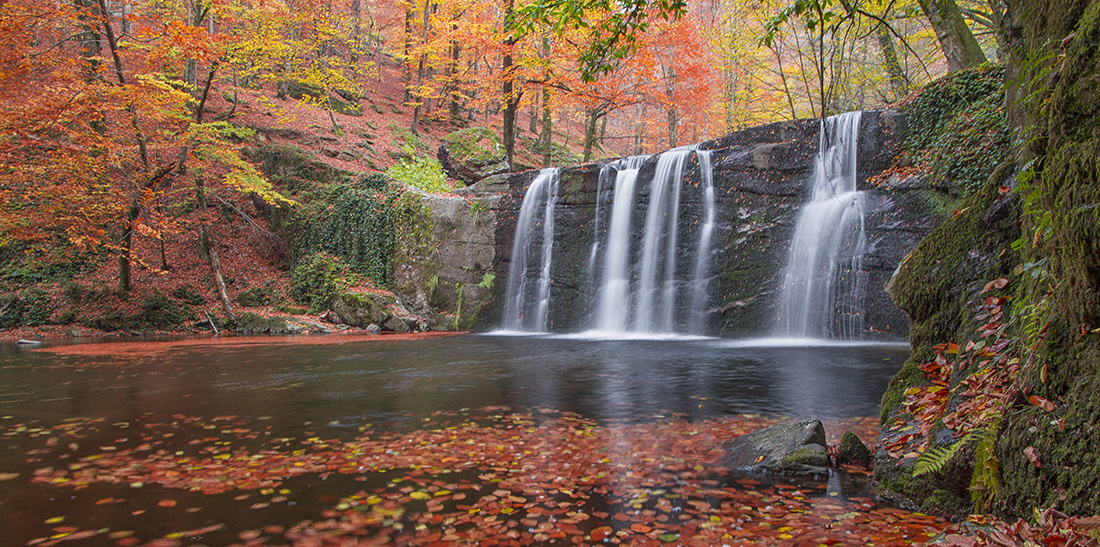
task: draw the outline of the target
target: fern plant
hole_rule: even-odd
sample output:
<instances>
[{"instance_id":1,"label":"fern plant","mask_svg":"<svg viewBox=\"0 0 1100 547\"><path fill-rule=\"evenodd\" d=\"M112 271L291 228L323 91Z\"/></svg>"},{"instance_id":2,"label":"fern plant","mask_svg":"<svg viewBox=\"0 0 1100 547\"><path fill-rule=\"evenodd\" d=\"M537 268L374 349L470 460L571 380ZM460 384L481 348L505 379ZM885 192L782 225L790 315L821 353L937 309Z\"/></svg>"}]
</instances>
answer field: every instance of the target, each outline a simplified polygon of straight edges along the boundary
<instances>
[{"instance_id":1,"label":"fern plant","mask_svg":"<svg viewBox=\"0 0 1100 547\"><path fill-rule=\"evenodd\" d=\"M996 438L1000 428L1001 420L999 418L985 429L975 449L974 458L974 465L970 488L971 498L975 505L975 510L981 512L988 512L991 508L992 500L1000 494L1002 486L1001 472L995 450Z\"/></svg>"},{"instance_id":2,"label":"fern plant","mask_svg":"<svg viewBox=\"0 0 1100 547\"><path fill-rule=\"evenodd\" d=\"M978 440L987 433L988 428L980 428L971 432L951 445L933 447L923 453L912 468L912 476L916 477L931 473L936 473L943 469L952 458L964 448L971 443Z\"/></svg>"}]
</instances>

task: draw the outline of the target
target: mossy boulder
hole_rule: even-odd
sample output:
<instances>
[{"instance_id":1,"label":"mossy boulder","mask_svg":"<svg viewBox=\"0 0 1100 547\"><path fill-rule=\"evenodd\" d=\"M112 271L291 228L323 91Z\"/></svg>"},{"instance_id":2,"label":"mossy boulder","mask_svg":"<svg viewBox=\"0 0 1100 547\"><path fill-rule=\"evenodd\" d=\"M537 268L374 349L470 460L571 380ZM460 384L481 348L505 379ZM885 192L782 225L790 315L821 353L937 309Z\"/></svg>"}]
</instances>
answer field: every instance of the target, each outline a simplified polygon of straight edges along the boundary
<instances>
[{"instance_id":1,"label":"mossy boulder","mask_svg":"<svg viewBox=\"0 0 1100 547\"><path fill-rule=\"evenodd\" d=\"M723 460L726 466L742 471L771 473L789 476L827 476L829 460L825 444L826 440L824 428L819 420L805 420L807 421L783 423L759 430L723 443L727 453Z\"/></svg>"},{"instance_id":2,"label":"mossy boulder","mask_svg":"<svg viewBox=\"0 0 1100 547\"><path fill-rule=\"evenodd\" d=\"M362 328L367 328L375 324L383 330L397 332L410 332L422 330L419 318L407 310L401 300L395 295L387 291L373 290L352 290L338 294L334 300L332 311L336 314L339 323Z\"/></svg>"},{"instance_id":3,"label":"mossy boulder","mask_svg":"<svg viewBox=\"0 0 1100 547\"><path fill-rule=\"evenodd\" d=\"M480 127L472 127L450 133L445 137L438 150L438 158L446 171L453 177L468 184L472 184L486 177L510 171L511 167L500 140L492 130Z\"/></svg>"},{"instance_id":4,"label":"mossy boulder","mask_svg":"<svg viewBox=\"0 0 1100 547\"><path fill-rule=\"evenodd\" d=\"M856 434L850 431L845 431L838 446L836 459L838 464L849 465L869 466L872 460L872 453L870 450Z\"/></svg>"},{"instance_id":5,"label":"mossy boulder","mask_svg":"<svg viewBox=\"0 0 1100 547\"><path fill-rule=\"evenodd\" d=\"M338 113L353 116L362 116L362 107L357 104L359 98L355 93L347 91L337 91L331 94L327 94L319 86L296 80L286 80L279 83L277 97L283 99L290 97L302 101L307 101Z\"/></svg>"}]
</instances>

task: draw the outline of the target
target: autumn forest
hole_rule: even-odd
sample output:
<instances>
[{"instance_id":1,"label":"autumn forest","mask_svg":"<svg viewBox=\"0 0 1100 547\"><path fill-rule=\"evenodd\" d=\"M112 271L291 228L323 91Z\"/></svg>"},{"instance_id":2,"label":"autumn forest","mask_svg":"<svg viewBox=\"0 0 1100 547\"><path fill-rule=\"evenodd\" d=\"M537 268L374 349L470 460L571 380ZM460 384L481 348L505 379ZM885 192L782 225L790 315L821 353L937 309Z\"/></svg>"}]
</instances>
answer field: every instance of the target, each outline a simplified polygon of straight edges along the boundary
<instances>
[{"instance_id":1,"label":"autumn forest","mask_svg":"<svg viewBox=\"0 0 1100 547\"><path fill-rule=\"evenodd\" d=\"M1074 0L0 0L0 437L0 545L46 545L85 540L94 545L271 544L1089 545L1100 545L1097 384L1100 380L1100 135L1100 1ZM858 214L858 239L830 247L850 268L828 278L857 287L825 305L825 330L803 336L779 333L801 232L847 231L801 224L818 201L844 203L840 215ZM812 437L777 464L762 453L736 464L737 440L809 422ZM638 318L607 336L608 316L647 313L653 299L668 321L658 329Z\"/></svg>"}]
</instances>

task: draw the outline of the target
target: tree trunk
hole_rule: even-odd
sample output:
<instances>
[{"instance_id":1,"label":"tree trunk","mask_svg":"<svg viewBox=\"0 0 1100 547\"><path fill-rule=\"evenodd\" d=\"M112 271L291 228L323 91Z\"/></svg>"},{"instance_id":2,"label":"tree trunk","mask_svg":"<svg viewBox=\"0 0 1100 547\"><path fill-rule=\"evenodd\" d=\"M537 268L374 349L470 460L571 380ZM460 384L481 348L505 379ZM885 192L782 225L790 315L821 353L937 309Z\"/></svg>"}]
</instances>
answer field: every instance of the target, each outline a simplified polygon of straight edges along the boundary
<instances>
[{"instance_id":1,"label":"tree trunk","mask_svg":"<svg viewBox=\"0 0 1100 547\"><path fill-rule=\"evenodd\" d=\"M515 97L512 48L516 42L510 37L504 40L503 44L505 48L502 58L502 99L503 103L502 122L502 139L509 166L513 163L515 147L515 124L517 101ZM506 31L511 28L514 4L514 0L505 0L504 27Z\"/></svg>"},{"instance_id":2,"label":"tree trunk","mask_svg":"<svg viewBox=\"0 0 1100 547\"><path fill-rule=\"evenodd\" d=\"M586 113L584 143L584 161L587 162L592 159L593 150L596 144L597 130L598 121L604 114L596 109L588 109Z\"/></svg>"},{"instance_id":3,"label":"tree trunk","mask_svg":"<svg viewBox=\"0 0 1100 547\"><path fill-rule=\"evenodd\" d=\"M95 79L99 64L99 55L101 47L100 36L93 21L89 16L96 13L96 0L73 0L78 12L78 18L80 22L80 31L77 36L80 46L81 55L84 60L83 72L85 81L90 82Z\"/></svg>"},{"instance_id":4,"label":"tree trunk","mask_svg":"<svg viewBox=\"0 0 1100 547\"><path fill-rule=\"evenodd\" d=\"M935 31L948 65L948 73L977 66L987 61L986 57L966 23L955 0L918 0L922 11L929 20Z\"/></svg>"},{"instance_id":5,"label":"tree trunk","mask_svg":"<svg viewBox=\"0 0 1100 547\"><path fill-rule=\"evenodd\" d=\"M451 45L451 58L449 68L449 77L451 85L449 112L450 119L453 124L459 124L461 121L460 102L461 92L460 94L459 68L461 57L461 46L457 40L452 40ZM457 32L458 28L457 22L452 24L452 32Z\"/></svg>"},{"instance_id":6,"label":"tree trunk","mask_svg":"<svg viewBox=\"0 0 1100 547\"><path fill-rule=\"evenodd\" d=\"M351 0L352 22L352 35L353 45L350 58L353 64L357 64L358 60L358 54L361 48L361 22L362 0Z\"/></svg>"},{"instance_id":7,"label":"tree trunk","mask_svg":"<svg viewBox=\"0 0 1100 547\"><path fill-rule=\"evenodd\" d=\"M906 96L908 92L908 81L900 64L892 36L889 31L884 25L880 25L878 29L878 41L886 70L889 75L889 79L896 99L900 99Z\"/></svg>"},{"instance_id":8,"label":"tree trunk","mask_svg":"<svg viewBox=\"0 0 1100 547\"><path fill-rule=\"evenodd\" d=\"M140 209L135 201L131 206L127 214L127 222L124 228L125 230L120 243L120 250L118 260L118 286L120 291L127 292L132 289L132 270L131 263L133 232L133 224L140 215Z\"/></svg>"},{"instance_id":9,"label":"tree trunk","mask_svg":"<svg viewBox=\"0 0 1100 547\"><path fill-rule=\"evenodd\" d=\"M415 135L419 135L418 127L422 110L424 103L424 99L421 95L421 90L425 76L426 68L426 51L420 55L418 63L416 88L417 102L414 111L410 130ZM431 5L431 0L425 0L423 14L423 23L421 41L422 48L426 43L429 28L429 20Z\"/></svg>"},{"instance_id":10,"label":"tree trunk","mask_svg":"<svg viewBox=\"0 0 1100 547\"><path fill-rule=\"evenodd\" d=\"M550 90L548 86L544 86L542 92L542 126L539 138L542 145L543 157L543 167L549 167L552 162L552 119L550 103Z\"/></svg>"},{"instance_id":11,"label":"tree trunk","mask_svg":"<svg viewBox=\"0 0 1100 547\"><path fill-rule=\"evenodd\" d=\"M404 41L403 45L404 81L404 92L402 102L408 104L411 100L412 68L411 62L412 39L412 22L413 18L412 7L412 2L407 2L404 14Z\"/></svg>"},{"instance_id":12,"label":"tree trunk","mask_svg":"<svg viewBox=\"0 0 1100 547\"><path fill-rule=\"evenodd\" d=\"M230 319L234 319L233 306L228 294L223 272L216 246L205 220L200 220L200 252L205 255L212 269L216 291L225 311ZM196 179L196 196L200 209L205 210L207 205L202 179Z\"/></svg>"},{"instance_id":13,"label":"tree trunk","mask_svg":"<svg viewBox=\"0 0 1100 547\"><path fill-rule=\"evenodd\" d=\"M549 167L552 162L552 120L550 100L551 89L546 83L549 79L549 72L547 69L544 73L544 82L542 88L542 125L541 132L539 137L542 144L543 156L543 167ZM545 59L549 59L551 42L549 35L544 35L542 43L542 54Z\"/></svg>"}]
</instances>

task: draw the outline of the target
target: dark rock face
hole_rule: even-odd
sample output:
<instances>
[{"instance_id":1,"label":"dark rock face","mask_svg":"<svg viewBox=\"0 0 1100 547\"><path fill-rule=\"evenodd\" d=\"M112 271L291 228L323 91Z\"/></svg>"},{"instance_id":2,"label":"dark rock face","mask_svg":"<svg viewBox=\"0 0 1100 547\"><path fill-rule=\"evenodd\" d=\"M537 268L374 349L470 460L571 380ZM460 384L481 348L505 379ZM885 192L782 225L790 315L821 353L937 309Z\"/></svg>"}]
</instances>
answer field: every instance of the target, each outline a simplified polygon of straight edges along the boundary
<instances>
[{"instance_id":1,"label":"dark rock face","mask_svg":"<svg viewBox=\"0 0 1100 547\"><path fill-rule=\"evenodd\" d=\"M495 133L489 129L474 127L453 132L447 135L441 144L437 155L445 170L452 176L468 184L473 184L484 178L510 171L511 167L506 157L504 148Z\"/></svg>"},{"instance_id":2,"label":"dark rock face","mask_svg":"<svg viewBox=\"0 0 1100 547\"><path fill-rule=\"evenodd\" d=\"M819 139L819 120L800 120L752 128L701 144L699 149L710 150L717 211L705 333L732 336L768 335L775 320L781 277L801 205L809 200L811 176ZM889 110L863 112L860 138L858 188L865 192L865 225L869 250L863 261L868 278L862 338L900 338L907 335L907 316L891 302L884 288L896 268L922 237L940 222L924 198L920 184L876 185L873 178L889 167L906 132L904 115ZM593 254L593 242L608 229L616 170L605 162L562 169L556 209L551 290L550 330L573 331L592 327L597 300L591 256L602 256L599 248ZM537 172L528 172L507 176L508 191L494 207L496 215L494 271L498 279L495 310L483 325L498 325L507 278L516 218L526 188ZM680 201L677 272L692 270L702 212L703 191L697 158L693 153L687 160ZM652 179L657 163L657 155L646 160L639 171L632 226L636 239L641 239L644 214L649 201L648 181ZM603 184L599 174L606 169Z\"/></svg>"},{"instance_id":3,"label":"dark rock face","mask_svg":"<svg viewBox=\"0 0 1100 547\"><path fill-rule=\"evenodd\" d=\"M808 420L800 422L784 423L759 430L723 443L727 453L723 460L726 465L737 470L755 472L762 472L786 475L806 475L827 476L829 460L827 452L825 431L821 422L816 420Z\"/></svg>"}]
</instances>

